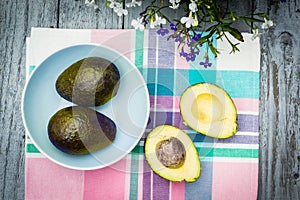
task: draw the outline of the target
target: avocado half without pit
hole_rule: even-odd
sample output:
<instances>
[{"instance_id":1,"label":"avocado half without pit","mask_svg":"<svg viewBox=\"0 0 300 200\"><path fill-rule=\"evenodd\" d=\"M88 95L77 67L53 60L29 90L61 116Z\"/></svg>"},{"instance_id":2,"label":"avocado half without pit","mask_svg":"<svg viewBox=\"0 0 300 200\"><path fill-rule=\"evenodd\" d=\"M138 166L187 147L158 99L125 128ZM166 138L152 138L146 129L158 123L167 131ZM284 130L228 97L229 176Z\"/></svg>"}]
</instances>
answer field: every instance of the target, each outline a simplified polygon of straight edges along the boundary
<instances>
[{"instance_id":1,"label":"avocado half without pit","mask_svg":"<svg viewBox=\"0 0 300 200\"><path fill-rule=\"evenodd\" d=\"M184 180L188 182L194 182L199 178L201 169L200 164L200 160L196 149L192 141L188 135L183 131L173 126L166 125L162 125L155 128L151 131L147 137L145 144L145 155L148 162L153 171L160 176L170 181L179 182Z\"/></svg>"},{"instance_id":2,"label":"avocado half without pit","mask_svg":"<svg viewBox=\"0 0 300 200\"><path fill-rule=\"evenodd\" d=\"M185 124L192 128L194 130L208 136L216 138L227 138L232 136L236 133L238 129L237 120L237 113L236 108L232 100L226 91L219 87L213 84L209 83L201 83L190 86L183 93L180 100L180 111Z\"/></svg>"}]
</instances>

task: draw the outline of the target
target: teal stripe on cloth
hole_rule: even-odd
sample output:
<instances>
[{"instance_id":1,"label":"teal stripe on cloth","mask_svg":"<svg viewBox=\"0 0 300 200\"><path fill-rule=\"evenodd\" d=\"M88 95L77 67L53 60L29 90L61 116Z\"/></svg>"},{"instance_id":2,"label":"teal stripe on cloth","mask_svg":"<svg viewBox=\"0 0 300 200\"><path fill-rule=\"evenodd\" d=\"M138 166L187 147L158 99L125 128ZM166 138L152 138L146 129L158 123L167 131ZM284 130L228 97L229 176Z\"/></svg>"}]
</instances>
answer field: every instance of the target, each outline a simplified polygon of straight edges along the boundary
<instances>
[{"instance_id":1,"label":"teal stripe on cloth","mask_svg":"<svg viewBox=\"0 0 300 200\"><path fill-rule=\"evenodd\" d=\"M241 158L258 158L258 149L254 149L232 148L213 148L213 146L211 147L199 147L197 143L195 145L200 157L222 157ZM139 145L137 145L132 151L131 153L139 153L143 152L144 147Z\"/></svg>"},{"instance_id":2,"label":"teal stripe on cloth","mask_svg":"<svg viewBox=\"0 0 300 200\"><path fill-rule=\"evenodd\" d=\"M147 86L149 94L150 95L155 95L156 93L156 70L154 68L150 68L148 69L147 70Z\"/></svg>"},{"instance_id":3,"label":"teal stripe on cloth","mask_svg":"<svg viewBox=\"0 0 300 200\"><path fill-rule=\"evenodd\" d=\"M165 96L173 96L174 94L173 90L174 86L174 73L172 69L152 68L148 68L148 76L147 84L149 93L150 95ZM149 77L153 77L151 78L149 78Z\"/></svg>"},{"instance_id":4,"label":"teal stripe on cloth","mask_svg":"<svg viewBox=\"0 0 300 200\"><path fill-rule=\"evenodd\" d=\"M139 162L139 154L131 154L131 159L130 182L130 200L138 199L138 180Z\"/></svg>"},{"instance_id":5,"label":"teal stripe on cloth","mask_svg":"<svg viewBox=\"0 0 300 200\"><path fill-rule=\"evenodd\" d=\"M156 80L157 87L157 96L173 96L174 94L174 70L170 69L157 68L157 82Z\"/></svg>"},{"instance_id":6,"label":"teal stripe on cloth","mask_svg":"<svg viewBox=\"0 0 300 200\"><path fill-rule=\"evenodd\" d=\"M201 157L203 156L212 157L227 157L246 158L258 158L258 149L250 149L230 148L214 148L202 147L198 147L197 143L195 143L197 149ZM132 156L132 161L134 160L138 160L138 155L143 154L144 152L144 146L138 145L132 150L131 154ZM34 144L27 144L26 147L26 152L29 153L40 153L40 151L36 148ZM135 170L132 171L136 172ZM136 167L135 164L134 167Z\"/></svg>"},{"instance_id":7,"label":"teal stripe on cloth","mask_svg":"<svg viewBox=\"0 0 300 200\"><path fill-rule=\"evenodd\" d=\"M190 85L202 82L207 82L219 85L221 88L225 89L232 98L252 98L259 99L259 72L239 71L226 71L204 70L187 70L188 76L188 81ZM152 77L151 79L148 79L148 87L150 95L167 96L171 96L175 95L179 96L184 91L178 89L175 91L173 91L174 85L174 73L171 69L153 68L148 68L148 75ZM185 79L187 75L183 75L185 72L185 70L177 70L176 77L180 76L181 79ZM156 72L158 75L157 83L153 78L156 78ZM156 85L157 90L158 91L154 90Z\"/></svg>"},{"instance_id":8,"label":"teal stripe on cloth","mask_svg":"<svg viewBox=\"0 0 300 200\"><path fill-rule=\"evenodd\" d=\"M37 147L33 144L28 143L27 145L26 143L26 152L29 153L40 153L40 151L36 148Z\"/></svg>"},{"instance_id":9,"label":"teal stripe on cloth","mask_svg":"<svg viewBox=\"0 0 300 200\"><path fill-rule=\"evenodd\" d=\"M189 73L189 81L190 85L191 85L202 82L207 82L215 84L216 82L216 71L214 70L190 70Z\"/></svg>"},{"instance_id":10,"label":"teal stripe on cloth","mask_svg":"<svg viewBox=\"0 0 300 200\"><path fill-rule=\"evenodd\" d=\"M130 176L130 195L129 193L130 200L133 200L138 199L138 182L139 162L139 155L144 153L142 152L144 151L136 153L131 153L131 157ZM136 47L135 54L135 64L139 70L142 74L144 78L146 77L145 75L146 69L143 68L144 63L143 62L144 52L143 54L144 48L144 32L140 31L137 30L136 32L135 49Z\"/></svg>"},{"instance_id":11,"label":"teal stripe on cloth","mask_svg":"<svg viewBox=\"0 0 300 200\"><path fill-rule=\"evenodd\" d=\"M217 85L218 85L227 91L229 95L233 98L250 98L259 99L259 72L243 71L218 71L217 74L218 78L217 79Z\"/></svg>"},{"instance_id":12,"label":"teal stripe on cloth","mask_svg":"<svg viewBox=\"0 0 300 200\"><path fill-rule=\"evenodd\" d=\"M30 75L35 68L35 66L34 65L30 65L29 68L29 73Z\"/></svg>"},{"instance_id":13,"label":"teal stripe on cloth","mask_svg":"<svg viewBox=\"0 0 300 200\"><path fill-rule=\"evenodd\" d=\"M144 32L142 31L137 30L135 33L136 33L136 37L135 50L136 48L135 53L135 64L142 74L143 74L143 59L144 55L143 57L144 51L143 53L144 49Z\"/></svg>"},{"instance_id":14,"label":"teal stripe on cloth","mask_svg":"<svg viewBox=\"0 0 300 200\"><path fill-rule=\"evenodd\" d=\"M211 152L210 150L205 156L212 157L225 157L242 158L258 158L258 149L247 149L229 148L213 148ZM208 148L203 147L201 148L197 148L197 150L201 153L202 149L203 150ZM202 155L201 155L199 156L204 156Z\"/></svg>"}]
</instances>

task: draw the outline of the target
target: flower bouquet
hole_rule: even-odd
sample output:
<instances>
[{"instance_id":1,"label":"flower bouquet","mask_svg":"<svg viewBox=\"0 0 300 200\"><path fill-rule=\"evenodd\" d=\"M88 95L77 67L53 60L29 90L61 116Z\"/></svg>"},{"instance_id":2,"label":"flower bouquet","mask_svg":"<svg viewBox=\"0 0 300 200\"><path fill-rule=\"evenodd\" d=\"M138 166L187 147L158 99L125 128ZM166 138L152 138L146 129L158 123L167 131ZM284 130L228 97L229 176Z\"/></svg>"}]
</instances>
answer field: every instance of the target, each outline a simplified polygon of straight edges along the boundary
<instances>
[{"instance_id":1,"label":"flower bouquet","mask_svg":"<svg viewBox=\"0 0 300 200\"><path fill-rule=\"evenodd\" d=\"M167 1L161 0L145 1L129 0L131 1L106 0L105 2L108 7L112 8L115 13L119 16L124 16L128 14L128 9L146 4L144 9L137 18L132 20L131 24L134 28L142 31L146 28L157 29L157 34L164 36L168 35L169 39L173 39L178 43L180 51L180 56L184 57L187 61L194 61L198 54L199 56L200 48L203 44L207 44L206 52L204 55L204 61L200 62L200 65L202 65L206 68L211 66L208 55L208 51L211 51L214 56L216 56L220 53L214 45L214 40L226 40L231 46L231 51L230 53L239 51L238 45L244 41L241 31L234 26L234 23L239 22L245 24L253 34L253 39L254 39L262 34L261 29L265 30L273 26L274 24L265 13L251 13L244 15L237 15L230 7L229 0L171 0ZM177 10L179 9L182 14L178 19L170 19L164 14L167 9ZM86 0L85 4L93 7L97 10L99 8L94 0ZM229 35L233 36L238 42L233 42ZM216 35L216 37L211 36Z\"/></svg>"}]
</instances>

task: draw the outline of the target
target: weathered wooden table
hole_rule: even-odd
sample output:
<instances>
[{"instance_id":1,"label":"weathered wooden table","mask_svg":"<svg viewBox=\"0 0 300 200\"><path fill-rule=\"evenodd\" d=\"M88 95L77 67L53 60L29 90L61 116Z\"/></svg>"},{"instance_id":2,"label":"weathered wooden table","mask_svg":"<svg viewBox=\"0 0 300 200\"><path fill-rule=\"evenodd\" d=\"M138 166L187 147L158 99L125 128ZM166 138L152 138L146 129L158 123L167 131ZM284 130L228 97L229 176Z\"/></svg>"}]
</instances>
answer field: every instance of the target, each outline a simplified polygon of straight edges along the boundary
<instances>
[{"instance_id":1,"label":"weathered wooden table","mask_svg":"<svg viewBox=\"0 0 300 200\"><path fill-rule=\"evenodd\" d=\"M300 0L287 0L287 3L282 3L278 0L273 0L274 6L268 7L270 0L231 1L237 12L263 11L269 13L276 26L267 33L261 37L261 81L260 86L261 90L260 107L260 150L258 199L289 199L293 200L300 199L300 163L297 158L300 154L300 119L299 115L300 103L300 80ZM30 35L30 27L41 27L103 29L115 29L130 28L131 19L136 18L142 8L135 8L124 18L116 16L111 9L102 5L99 12L95 13L92 8L85 7L84 0L0 0L0 7L0 128L0 199L14 200L24 198L24 128L22 122L20 105L22 93L25 82L25 38ZM170 13L171 16L177 13ZM247 31L246 27L241 28Z\"/></svg>"}]
</instances>

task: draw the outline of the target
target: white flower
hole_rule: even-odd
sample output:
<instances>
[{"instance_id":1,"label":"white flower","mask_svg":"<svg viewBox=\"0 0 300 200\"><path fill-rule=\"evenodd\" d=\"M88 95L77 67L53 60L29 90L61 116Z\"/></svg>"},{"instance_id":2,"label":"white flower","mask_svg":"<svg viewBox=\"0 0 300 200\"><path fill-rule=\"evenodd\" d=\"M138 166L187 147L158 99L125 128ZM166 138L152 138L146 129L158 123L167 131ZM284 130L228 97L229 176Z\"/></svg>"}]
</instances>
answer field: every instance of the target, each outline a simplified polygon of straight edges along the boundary
<instances>
[{"instance_id":1,"label":"white flower","mask_svg":"<svg viewBox=\"0 0 300 200\"><path fill-rule=\"evenodd\" d=\"M123 4L115 1L116 0L109 0L110 4L109 5L110 9L111 7L115 13L117 13L118 16L127 15L128 13L129 12L125 9L123 9Z\"/></svg>"},{"instance_id":2,"label":"white flower","mask_svg":"<svg viewBox=\"0 0 300 200\"><path fill-rule=\"evenodd\" d=\"M253 40L254 40L258 37L260 37L261 33L259 33L258 28L257 28L253 30L253 34L251 38Z\"/></svg>"},{"instance_id":3,"label":"white flower","mask_svg":"<svg viewBox=\"0 0 300 200\"><path fill-rule=\"evenodd\" d=\"M156 20L155 21L156 25L166 24L166 19L161 17L156 14L155 17Z\"/></svg>"},{"instance_id":4,"label":"white flower","mask_svg":"<svg viewBox=\"0 0 300 200\"><path fill-rule=\"evenodd\" d=\"M191 3L189 5L189 10L192 12L196 12L198 10L197 7L197 3L196 5L195 1L191 1Z\"/></svg>"},{"instance_id":5,"label":"white flower","mask_svg":"<svg viewBox=\"0 0 300 200\"><path fill-rule=\"evenodd\" d=\"M173 9L177 9L178 8L180 4L179 4L181 0L169 0L169 2L173 5L168 6Z\"/></svg>"},{"instance_id":6,"label":"white flower","mask_svg":"<svg viewBox=\"0 0 300 200\"><path fill-rule=\"evenodd\" d=\"M122 8L122 6L118 7L115 7L113 8L115 13L117 13L118 16L127 15L128 13L128 11L127 10Z\"/></svg>"},{"instance_id":7,"label":"white flower","mask_svg":"<svg viewBox=\"0 0 300 200\"><path fill-rule=\"evenodd\" d=\"M273 26L274 24L272 20L267 20L265 17L264 20L265 21L261 26L262 29L267 29Z\"/></svg>"},{"instance_id":8,"label":"white flower","mask_svg":"<svg viewBox=\"0 0 300 200\"><path fill-rule=\"evenodd\" d=\"M179 4L175 4L175 3L169 6L169 7L173 9L177 9L179 6Z\"/></svg>"},{"instance_id":9,"label":"white flower","mask_svg":"<svg viewBox=\"0 0 300 200\"><path fill-rule=\"evenodd\" d=\"M97 9L98 7L98 5L96 5L95 0L85 0L85 5L86 5L90 7L94 7L94 9Z\"/></svg>"},{"instance_id":10,"label":"white flower","mask_svg":"<svg viewBox=\"0 0 300 200\"><path fill-rule=\"evenodd\" d=\"M133 19L131 23L132 26L136 29L138 29L142 31L146 28L145 27L143 24L143 19L141 18L136 18L138 19Z\"/></svg>"},{"instance_id":11,"label":"white flower","mask_svg":"<svg viewBox=\"0 0 300 200\"><path fill-rule=\"evenodd\" d=\"M166 24L166 19L161 17L156 14L155 15L155 21L151 20L153 21L150 21L150 28L152 28L152 29L156 27L156 26L160 26L162 24Z\"/></svg>"},{"instance_id":12,"label":"white flower","mask_svg":"<svg viewBox=\"0 0 300 200\"><path fill-rule=\"evenodd\" d=\"M176 3L176 4L180 3L181 0L169 0L169 1L171 4Z\"/></svg>"},{"instance_id":13,"label":"white flower","mask_svg":"<svg viewBox=\"0 0 300 200\"><path fill-rule=\"evenodd\" d=\"M198 25L198 21L196 16L195 19L192 17L192 12L190 12L189 15L189 17L182 17L180 21L181 21L182 24L185 24L186 28L190 28L192 26L196 26Z\"/></svg>"},{"instance_id":14,"label":"white flower","mask_svg":"<svg viewBox=\"0 0 300 200\"><path fill-rule=\"evenodd\" d=\"M120 3L119 3L114 0L109 0L110 4L109 5L110 8L114 8L120 6Z\"/></svg>"},{"instance_id":15,"label":"white flower","mask_svg":"<svg viewBox=\"0 0 300 200\"><path fill-rule=\"evenodd\" d=\"M133 1L130 3L126 3L126 7L135 7L136 5L141 6L142 2L142 1L131 0Z\"/></svg>"}]
</instances>

